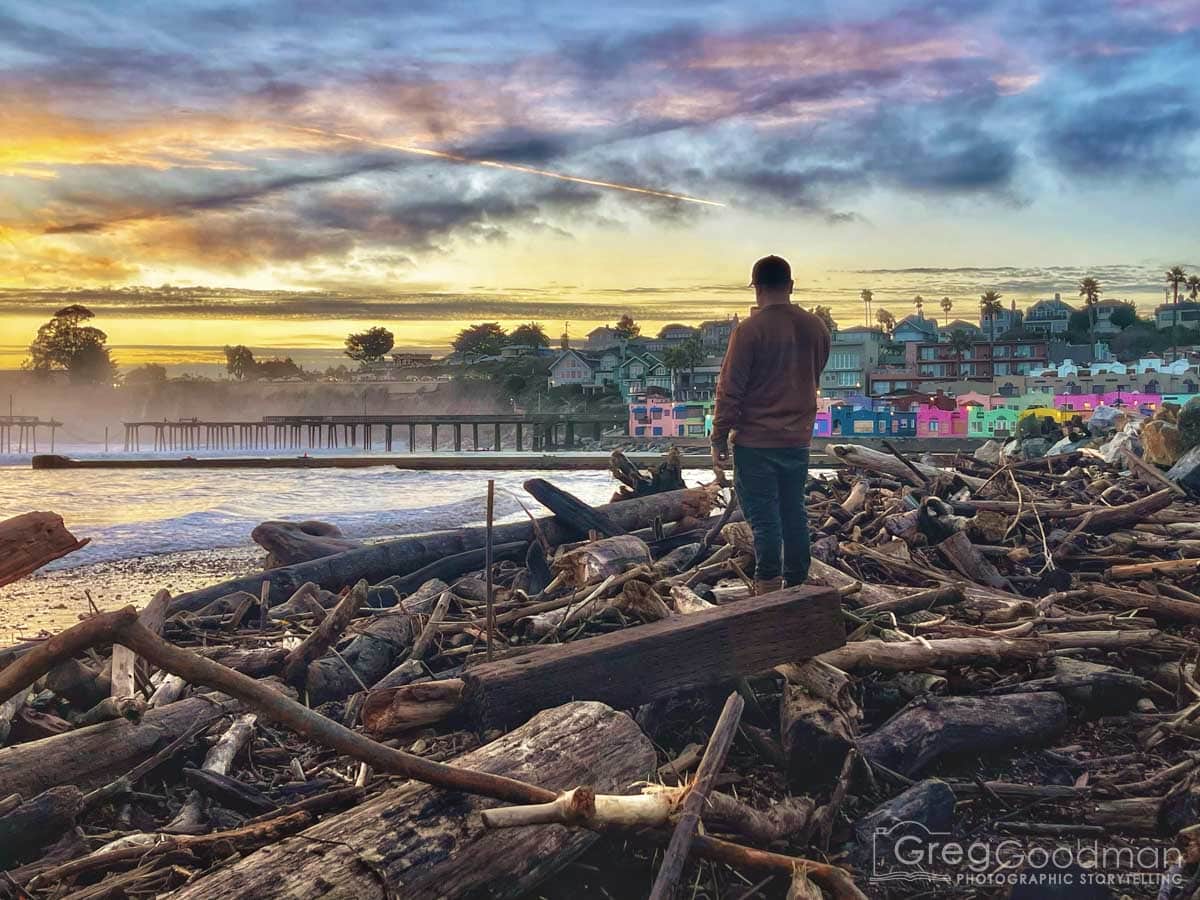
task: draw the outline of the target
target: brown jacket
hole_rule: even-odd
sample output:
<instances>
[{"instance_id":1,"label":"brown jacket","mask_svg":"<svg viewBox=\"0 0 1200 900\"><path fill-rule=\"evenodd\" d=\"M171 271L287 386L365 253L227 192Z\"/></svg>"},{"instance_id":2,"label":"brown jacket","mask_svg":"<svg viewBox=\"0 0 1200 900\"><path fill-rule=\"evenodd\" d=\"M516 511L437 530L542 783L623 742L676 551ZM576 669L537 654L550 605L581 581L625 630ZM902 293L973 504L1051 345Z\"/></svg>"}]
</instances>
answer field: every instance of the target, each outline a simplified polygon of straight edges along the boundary
<instances>
[{"instance_id":1,"label":"brown jacket","mask_svg":"<svg viewBox=\"0 0 1200 900\"><path fill-rule=\"evenodd\" d=\"M717 449L726 449L731 431L737 432L733 441L740 446L767 448L809 446L817 408L818 379L829 357L831 337L822 320L792 303L757 308L750 317L738 325L731 336L718 382L712 442Z\"/></svg>"}]
</instances>

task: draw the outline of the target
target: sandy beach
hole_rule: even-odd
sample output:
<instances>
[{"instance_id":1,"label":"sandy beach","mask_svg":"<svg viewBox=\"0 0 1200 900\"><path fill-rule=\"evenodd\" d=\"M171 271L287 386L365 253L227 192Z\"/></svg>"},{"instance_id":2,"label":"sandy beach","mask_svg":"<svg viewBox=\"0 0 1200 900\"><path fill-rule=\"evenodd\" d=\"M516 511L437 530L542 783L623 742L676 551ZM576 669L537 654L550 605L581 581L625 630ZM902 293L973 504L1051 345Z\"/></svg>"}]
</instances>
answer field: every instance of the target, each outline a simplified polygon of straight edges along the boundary
<instances>
[{"instance_id":1,"label":"sandy beach","mask_svg":"<svg viewBox=\"0 0 1200 900\"><path fill-rule=\"evenodd\" d=\"M37 509L58 512L76 537L90 539L90 545L0 590L0 646L70 626L91 609L87 594L100 610L147 603L160 588L176 594L260 570L263 551L250 541L250 532L260 521L314 519L334 523L348 536L370 542L404 534L446 529L483 522L487 479L496 479L496 519L501 522L524 518L523 505L534 511L540 508L521 487L524 481L540 472L409 472L397 470L381 458L379 467L350 470L255 470L46 472L28 469L28 463L0 466L0 519ZM606 502L616 485L608 472L560 472L548 477L592 504ZM703 481L707 473L692 469L685 473L688 484Z\"/></svg>"},{"instance_id":2,"label":"sandy beach","mask_svg":"<svg viewBox=\"0 0 1200 900\"><path fill-rule=\"evenodd\" d=\"M131 604L140 607L150 600L158 589L164 588L176 594L258 570L263 553L260 548L252 546L188 551L100 562L87 566L38 572L0 589L0 646L36 636L42 631L55 632L74 624L91 609L87 594L99 609L108 610Z\"/></svg>"}]
</instances>

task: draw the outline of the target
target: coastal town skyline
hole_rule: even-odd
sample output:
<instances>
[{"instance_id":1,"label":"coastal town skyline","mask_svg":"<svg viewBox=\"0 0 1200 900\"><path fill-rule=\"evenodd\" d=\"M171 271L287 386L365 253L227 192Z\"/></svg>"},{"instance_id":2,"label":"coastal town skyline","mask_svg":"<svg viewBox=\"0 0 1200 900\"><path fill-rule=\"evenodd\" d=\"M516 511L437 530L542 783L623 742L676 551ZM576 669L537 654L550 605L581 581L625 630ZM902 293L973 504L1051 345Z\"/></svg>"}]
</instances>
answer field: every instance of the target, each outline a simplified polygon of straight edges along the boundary
<instances>
[{"instance_id":1,"label":"coastal town skyline","mask_svg":"<svg viewBox=\"0 0 1200 900\"><path fill-rule=\"evenodd\" d=\"M753 297L743 285L701 285L675 292L667 288L604 292L585 297L548 296L552 291L459 295L452 304L434 291L405 295L270 291L174 286L22 291L0 288L0 321L31 336L61 306L80 302L95 313L122 368L162 362L181 372L193 365L209 367L222 365L221 346L236 342L322 366L343 359L345 335L373 324L393 330L396 350L448 350L458 331L480 321L496 321L508 330L531 321L541 325L556 346L565 329L575 346L583 345L590 330L615 323L624 314L635 318L649 337L671 323L689 324L747 314ZM925 317L942 321L982 322L978 296L957 293L986 285L1000 294L1003 306L1023 311L1034 303L1059 296L1069 305L1082 307L1078 291L1080 278L1100 276L1103 299L1130 302L1144 318L1152 319L1154 307L1173 298L1170 285L1155 279L1162 266L1111 266L1085 270L1065 267L868 270L833 275L871 279L873 298L869 321L858 289L797 284L794 302L807 307L826 306L839 326L878 325L877 312L887 309L898 322L916 310L914 300L922 298ZM28 343L0 341L0 370L19 367L28 357ZM131 329L162 343L125 343L122 337ZM953 306L948 317L940 306L943 297L950 297ZM1180 302L1190 299L1186 283L1180 289ZM179 319L189 319L186 331L179 330ZM1200 267L1182 267L1193 275Z\"/></svg>"},{"instance_id":2,"label":"coastal town skyline","mask_svg":"<svg viewBox=\"0 0 1200 900\"><path fill-rule=\"evenodd\" d=\"M1068 298L1085 275L1146 310L1162 300L1165 267L1200 268L1192 221L1200 200L1200 95L1191 64L1200 45L1200 12L1184 0L1112 0L1081 12L1062 0L783 4L620 4L599 11L569 3L436 4L402 17L375 0L352 0L336 9L196 0L132 9L77 0L41 9L0 1L0 99L6 134L0 153L0 367L11 367L67 290L143 287L91 303L114 349L134 363L239 341L281 352L336 350L348 330L379 322L393 325L400 346L438 348L468 321L540 321L555 335L566 321L582 332L630 311L650 327L745 311L752 299L744 286L752 259L773 251L793 261L799 302L853 322L861 288L901 317L914 294L968 304L988 289L1024 305L1058 291ZM162 292L163 284L205 289Z\"/></svg>"}]
</instances>

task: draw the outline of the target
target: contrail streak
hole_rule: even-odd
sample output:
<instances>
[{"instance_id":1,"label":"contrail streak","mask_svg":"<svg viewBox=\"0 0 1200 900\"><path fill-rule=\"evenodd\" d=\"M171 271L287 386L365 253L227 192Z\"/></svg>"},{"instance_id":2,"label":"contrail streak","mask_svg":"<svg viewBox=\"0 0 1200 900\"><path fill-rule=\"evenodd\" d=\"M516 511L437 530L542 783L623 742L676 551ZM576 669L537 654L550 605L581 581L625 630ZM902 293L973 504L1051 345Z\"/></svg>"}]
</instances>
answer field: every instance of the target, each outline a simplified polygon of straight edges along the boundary
<instances>
[{"instance_id":1,"label":"contrail streak","mask_svg":"<svg viewBox=\"0 0 1200 900\"><path fill-rule=\"evenodd\" d=\"M303 126L285 125L290 129L307 133L386 148L400 152L540 176L567 182L716 207L726 207L721 202L670 192L562 173L519 164L470 157L445 151L373 139L351 134Z\"/></svg>"}]
</instances>

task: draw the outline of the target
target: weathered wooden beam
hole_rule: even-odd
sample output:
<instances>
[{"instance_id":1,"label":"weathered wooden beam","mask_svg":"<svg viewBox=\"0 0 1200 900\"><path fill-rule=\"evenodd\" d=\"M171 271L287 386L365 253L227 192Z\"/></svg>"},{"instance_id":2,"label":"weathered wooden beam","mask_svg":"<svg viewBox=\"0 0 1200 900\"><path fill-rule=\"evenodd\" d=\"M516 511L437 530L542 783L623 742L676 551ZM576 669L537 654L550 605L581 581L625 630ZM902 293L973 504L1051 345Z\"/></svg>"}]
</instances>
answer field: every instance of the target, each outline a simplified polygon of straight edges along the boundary
<instances>
[{"instance_id":1,"label":"weathered wooden beam","mask_svg":"<svg viewBox=\"0 0 1200 900\"><path fill-rule=\"evenodd\" d=\"M689 615L679 616L585 640L550 646L532 653L471 667L462 674L466 682L465 709L472 722L483 727L507 727L526 721L534 712L576 699L596 699L618 708L630 708L672 692L703 686L762 671L786 662L798 662L842 645L845 639L838 591L818 586L801 586Z\"/></svg>"},{"instance_id":2,"label":"weathered wooden beam","mask_svg":"<svg viewBox=\"0 0 1200 900\"><path fill-rule=\"evenodd\" d=\"M181 900L243 896L309 898L332 896L428 898L473 896L519 897L595 840L593 833L558 825L496 830L484 828L477 811L498 805L495 801L408 782L228 867L188 884L177 894ZM455 765L512 777L530 777L554 791L586 783L604 791L620 791L654 770L654 748L629 717L596 703L574 703L543 713L517 730L453 761ZM361 862L366 855L377 861L368 866Z\"/></svg>"}]
</instances>

